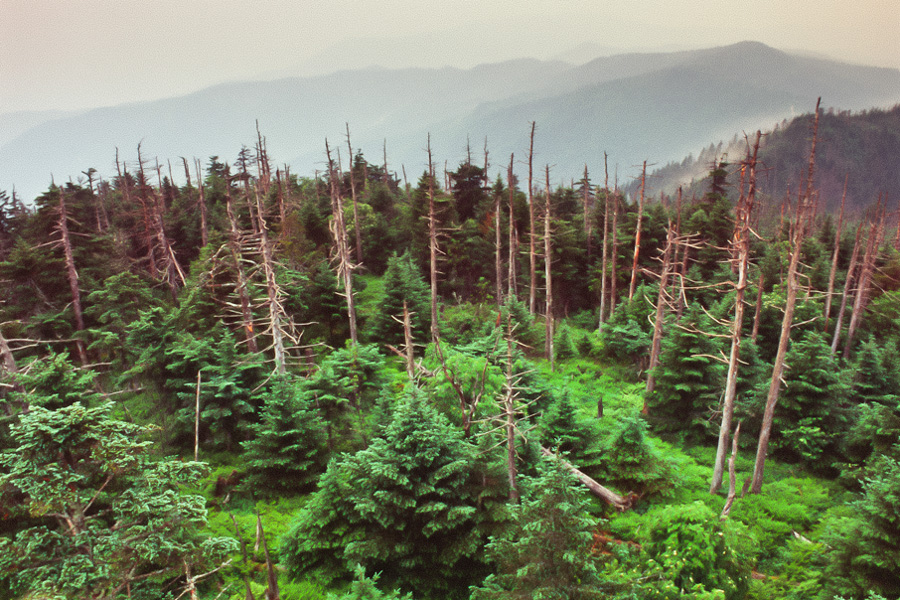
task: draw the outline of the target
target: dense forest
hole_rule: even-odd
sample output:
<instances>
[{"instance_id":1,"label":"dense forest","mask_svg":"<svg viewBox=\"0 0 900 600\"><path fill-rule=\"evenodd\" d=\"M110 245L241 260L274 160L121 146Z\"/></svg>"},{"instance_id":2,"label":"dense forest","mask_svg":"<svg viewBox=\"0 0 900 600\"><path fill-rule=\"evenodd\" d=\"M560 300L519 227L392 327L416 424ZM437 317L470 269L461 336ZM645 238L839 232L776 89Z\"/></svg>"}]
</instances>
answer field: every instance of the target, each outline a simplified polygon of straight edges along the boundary
<instances>
[{"instance_id":1,"label":"dense forest","mask_svg":"<svg viewBox=\"0 0 900 600\"><path fill-rule=\"evenodd\" d=\"M28 203L0 191L0 598L179 599L531 598L874 599L900 597L900 235L892 197L874 193L866 212L819 199L817 145L825 119L818 109L790 124L805 132L805 159L791 192L760 190L762 133L746 137L741 155L712 156L701 190L649 197L645 174L629 196L609 173L588 173L568 186L553 184L551 166L534 164L535 126L527 153L502 159L472 149L462 163L440 170L426 145L423 173L411 183L384 159L372 161L352 146L350 135L323 145L324 172L302 177L275 163L261 135L232 160L161 162L138 153L108 182L90 170Z\"/></svg>"}]
</instances>

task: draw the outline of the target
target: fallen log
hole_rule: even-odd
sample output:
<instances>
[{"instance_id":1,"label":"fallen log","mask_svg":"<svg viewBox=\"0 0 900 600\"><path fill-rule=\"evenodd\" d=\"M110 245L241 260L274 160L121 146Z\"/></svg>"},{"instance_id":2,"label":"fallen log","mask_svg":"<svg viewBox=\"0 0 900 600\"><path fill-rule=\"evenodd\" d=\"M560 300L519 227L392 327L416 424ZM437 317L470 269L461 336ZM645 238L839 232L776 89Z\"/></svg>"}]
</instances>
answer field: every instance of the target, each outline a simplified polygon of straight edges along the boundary
<instances>
[{"instance_id":1,"label":"fallen log","mask_svg":"<svg viewBox=\"0 0 900 600\"><path fill-rule=\"evenodd\" d=\"M619 495L605 487L589 476L582 472L570 463L547 448L541 447L541 453L545 456L555 456L569 470L587 487L589 491L602 500L619 510L624 511L630 509L637 499L637 494L630 494L625 497Z\"/></svg>"}]
</instances>

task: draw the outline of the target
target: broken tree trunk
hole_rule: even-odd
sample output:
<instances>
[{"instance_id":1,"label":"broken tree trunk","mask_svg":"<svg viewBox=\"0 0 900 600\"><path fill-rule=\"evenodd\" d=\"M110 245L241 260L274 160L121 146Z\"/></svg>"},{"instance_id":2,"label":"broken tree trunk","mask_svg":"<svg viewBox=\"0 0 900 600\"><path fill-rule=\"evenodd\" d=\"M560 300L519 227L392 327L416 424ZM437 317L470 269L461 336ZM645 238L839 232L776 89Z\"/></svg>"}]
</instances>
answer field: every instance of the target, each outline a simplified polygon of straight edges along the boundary
<instances>
[{"instance_id":1,"label":"broken tree trunk","mask_svg":"<svg viewBox=\"0 0 900 600\"><path fill-rule=\"evenodd\" d=\"M756 195L756 167L758 152L762 134L758 130L752 152L748 148L748 156L744 166L747 173L747 194L741 191L735 214L736 225L731 243L733 256L735 254L738 279L735 288L735 304L731 335L731 345L723 404L722 417L710 493L717 494L722 483L726 451L734 410L736 395L741 343L742 326L744 313L744 297L747 286L750 248L750 223Z\"/></svg>"},{"instance_id":2,"label":"broken tree trunk","mask_svg":"<svg viewBox=\"0 0 900 600\"><path fill-rule=\"evenodd\" d=\"M636 286L642 224L642 219L644 204L644 198L647 160L643 162L637 219L635 229L635 239L632 266L631 276L629 288L628 301L632 300Z\"/></svg>"},{"instance_id":3,"label":"broken tree trunk","mask_svg":"<svg viewBox=\"0 0 900 600\"><path fill-rule=\"evenodd\" d=\"M513 169L514 161L514 154L511 153L507 176L509 191L509 198L508 207L509 213L508 250L509 254L508 263L508 297L514 298L517 292L516 287L516 272L517 260L515 226L514 203L515 190Z\"/></svg>"},{"instance_id":4,"label":"broken tree trunk","mask_svg":"<svg viewBox=\"0 0 900 600\"><path fill-rule=\"evenodd\" d=\"M541 447L541 451L542 455L550 457L556 457L566 469L573 473L588 490L603 501L622 511L631 508L633 501L629 498L623 497L602 485L592 478L585 474L570 463L557 455L545 447Z\"/></svg>"}]
</instances>

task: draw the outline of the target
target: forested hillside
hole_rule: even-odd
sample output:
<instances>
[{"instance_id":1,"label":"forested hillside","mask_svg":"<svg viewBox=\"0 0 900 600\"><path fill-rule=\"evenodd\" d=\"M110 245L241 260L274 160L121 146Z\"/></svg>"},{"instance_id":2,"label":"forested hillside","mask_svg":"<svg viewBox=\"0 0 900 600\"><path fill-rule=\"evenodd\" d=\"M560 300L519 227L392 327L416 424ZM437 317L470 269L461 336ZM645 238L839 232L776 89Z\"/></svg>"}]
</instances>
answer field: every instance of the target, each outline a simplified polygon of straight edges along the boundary
<instances>
[{"instance_id":1,"label":"forested hillside","mask_svg":"<svg viewBox=\"0 0 900 600\"><path fill-rule=\"evenodd\" d=\"M894 165L900 153L900 104L885 110L875 109L854 113L850 111L827 111L821 116L819 154L817 162L816 191L818 195L820 212L838 213L846 182L847 211L858 216L882 194L889 198L900 198L900 173ZM759 190L773 197L784 196L788 190L798 191L802 185L809 147L809 131L802 118L783 123L763 139L760 150L761 172ZM736 135L728 144L711 145L699 153L697 157L690 156L680 163L672 164L654 171L649 181L649 193L657 194L661 191L672 194L680 186L690 194L703 194L705 176L711 161L726 154L734 160L741 157L747 142ZM736 170L728 179L730 186L738 185L739 174ZM630 182L626 189L635 194L638 184Z\"/></svg>"},{"instance_id":2,"label":"forested hillside","mask_svg":"<svg viewBox=\"0 0 900 600\"><path fill-rule=\"evenodd\" d=\"M739 154L714 161L699 193L649 197L645 178L630 201L606 173L588 173L571 187L557 186L538 146L509 160L505 176L487 177L488 166L508 159L474 151L446 172L434 167L427 138L423 173L405 186L385 158L365 156L347 136L322 147L324 171L310 177L278 166L261 134L234 157L178 162L122 153L112 179L98 179L90 168L78 182L51 187L30 206L0 192L0 414L0 598L286 598L590 598L807 599L900 598L900 230L891 204L827 214L816 200L830 120L817 112L792 124L807 140L801 171L782 212L784 190L762 191L761 140L752 135Z\"/></svg>"}]
</instances>

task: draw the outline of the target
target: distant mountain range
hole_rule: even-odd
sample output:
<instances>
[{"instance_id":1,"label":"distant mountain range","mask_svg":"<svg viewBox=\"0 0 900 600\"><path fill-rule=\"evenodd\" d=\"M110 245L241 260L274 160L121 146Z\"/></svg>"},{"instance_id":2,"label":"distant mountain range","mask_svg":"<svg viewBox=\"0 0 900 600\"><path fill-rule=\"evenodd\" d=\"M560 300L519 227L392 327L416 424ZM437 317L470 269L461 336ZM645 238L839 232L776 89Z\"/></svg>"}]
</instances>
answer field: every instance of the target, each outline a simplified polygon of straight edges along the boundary
<instances>
[{"instance_id":1,"label":"distant mountain range","mask_svg":"<svg viewBox=\"0 0 900 600\"><path fill-rule=\"evenodd\" d=\"M362 149L369 161L381 163L385 144L389 168L399 173L403 165L412 183L426 167L425 145L429 132L436 162L454 169L465 156L467 143L480 158L486 139L494 174L506 165L512 152L519 163L526 155L530 122L536 121L535 165L550 164L555 182L579 178L586 162L595 181L602 181L604 151L609 154L610 176L617 166L620 181L627 182L643 159L660 166L741 131L768 128L788 117L811 111L820 95L824 106L857 110L900 103L900 70L861 66L785 53L752 41L729 46L682 52L614 55L576 66L562 61L515 60L467 69L359 69L312 77L222 84L186 96L59 115L28 114L29 122L0 114L0 190L15 187L25 201L46 190L52 175L58 182L74 178L91 167L107 178L114 174L116 148L122 158L134 163L138 142L145 156L175 161L181 156L233 161L243 145L253 146L257 120L273 160L291 165L292 172L307 176L324 167L325 137L346 156L345 124L349 124L354 149Z\"/></svg>"}]
</instances>

